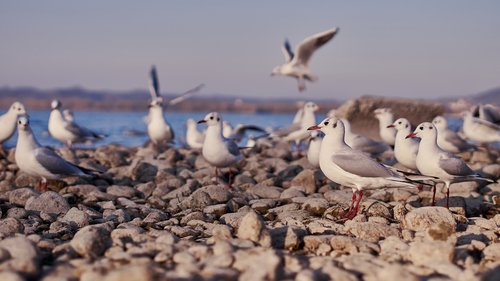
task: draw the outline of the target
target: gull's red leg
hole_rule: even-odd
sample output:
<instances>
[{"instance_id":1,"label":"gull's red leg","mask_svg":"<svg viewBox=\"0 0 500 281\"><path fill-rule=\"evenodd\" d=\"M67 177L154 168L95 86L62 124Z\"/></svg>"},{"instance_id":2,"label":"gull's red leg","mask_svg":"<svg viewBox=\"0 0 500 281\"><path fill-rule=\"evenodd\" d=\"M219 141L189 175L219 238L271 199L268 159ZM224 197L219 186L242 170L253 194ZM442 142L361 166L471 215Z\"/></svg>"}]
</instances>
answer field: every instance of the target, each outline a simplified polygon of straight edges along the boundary
<instances>
[{"instance_id":1,"label":"gull's red leg","mask_svg":"<svg viewBox=\"0 0 500 281\"><path fill-rule=\"evenodd\" d=\"M436 187L436 183L434 183L433 188L432 204L432 206L435 206L435 201Z\"/></svg>"},{"instance_id":2,"label":"gull's red leg","mask_svg":"<svg viewBox=\"0 0 500 281\"><path fill-rule=\"evenodd\" d=\"M447 201L446 199L446 208L449 209L449 188L447 188L446 197Z\"/></svg>"},{"instance_id":3,"label":"gull's red leg","mask_svg":"<svg viewBox=\"0 0 500 281\"><path fill-rule=\"evenodd\" d=\"M363 190L359 191L359 195L355 208L354 215L356 215L357 214L360 202L363 196L363 191L361 191Z\"/></svg>"}]
</instances>

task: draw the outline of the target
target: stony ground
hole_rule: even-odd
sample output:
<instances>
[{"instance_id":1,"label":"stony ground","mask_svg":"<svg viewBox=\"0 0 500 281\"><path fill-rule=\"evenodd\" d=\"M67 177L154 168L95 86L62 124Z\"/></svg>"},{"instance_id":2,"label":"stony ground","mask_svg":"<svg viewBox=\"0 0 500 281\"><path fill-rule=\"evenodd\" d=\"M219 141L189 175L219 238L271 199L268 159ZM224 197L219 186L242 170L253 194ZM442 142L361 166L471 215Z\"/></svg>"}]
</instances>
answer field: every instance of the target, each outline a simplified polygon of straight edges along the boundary
<instances>
[{"instance_id":1,"label":"stony ground","mask_svg":"<svg viewBox=\"0 0 500 281\"><path fill-rule=\"evenodd\" d=\"M428 207L431 193L428 189L396 189L367 192L359 215L351 221L342 220L340 215L350 204L351 192L328 181L303 158L292 157L286 145L247 153L248 157L239 166L233 190L228 190L224 182L226 174L215 184L214 171L197 152L183 149L171 149L152 159L149 148L128 148L110 145L93 151L77 149L76 154L82 166L101 168L107 172L94 179L67 179L64 184L50 183L52 190L41 194L31 188L37 181L17 171L11 150L6 160L0 158L0 280L275 280L500 280L500 255L499 230L500 183L463 183L452 186L450 211L442 207ZM495 178L500 177L499 152L483 150L463 155L474 169ZM438 205L444 205L444 192L438 191ZM71 161L76 156L63 149L62 154Z\"/></svg>"}]
</instances>

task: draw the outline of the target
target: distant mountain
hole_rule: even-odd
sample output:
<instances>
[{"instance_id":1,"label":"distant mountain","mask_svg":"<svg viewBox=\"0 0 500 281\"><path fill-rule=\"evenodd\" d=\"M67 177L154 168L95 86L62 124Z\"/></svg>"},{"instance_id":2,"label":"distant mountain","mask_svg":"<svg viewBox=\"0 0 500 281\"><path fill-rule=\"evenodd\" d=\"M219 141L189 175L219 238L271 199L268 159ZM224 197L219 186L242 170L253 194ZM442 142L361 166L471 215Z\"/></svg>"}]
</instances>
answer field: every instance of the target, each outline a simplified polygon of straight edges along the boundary
<instances>
[{"instance_id":1,"label":"distant mountain","mask_svg":"<svg viewBox=\"0 0 500 281\"><path fill-rule=\"evenodd\" d=\"M147 111L148 105L150 101L150 96L148 90L138 90L118 92L89 90L81 87L77 87L46 90L30 87L2 87L0 90L0 108L7 108L15 101L21 101L28 109L45 110L50 109L50 102L54 99L59 99L63 103L63 107L75 110L91 110L100 111L104 110L115 111ZM295 112L297 108L296 102L305 98L269 99L263 99L248 97L223 96L214 94L208 95L202 92L194 96L187 102L182 102L170 108L171 111L218 111L225 112L229 111L248 112ZM330 100L315 100L325 112L340 105L340 101ZM177 96L171 93L167 93L162 95L167 101Z\"/></svg>"},{"instance_id":2,"label":"distant mountain","mask_svg":"<svg viewBox=\"0 0 500 281\"><path fill-rule=\"evenodd\" d=\"M472 100L478 103L484 103L482 104L490 103L498 105L500 105L500 86L496 88L492 89L482 92L471 97Z\"/></svg>"}]
</instances>

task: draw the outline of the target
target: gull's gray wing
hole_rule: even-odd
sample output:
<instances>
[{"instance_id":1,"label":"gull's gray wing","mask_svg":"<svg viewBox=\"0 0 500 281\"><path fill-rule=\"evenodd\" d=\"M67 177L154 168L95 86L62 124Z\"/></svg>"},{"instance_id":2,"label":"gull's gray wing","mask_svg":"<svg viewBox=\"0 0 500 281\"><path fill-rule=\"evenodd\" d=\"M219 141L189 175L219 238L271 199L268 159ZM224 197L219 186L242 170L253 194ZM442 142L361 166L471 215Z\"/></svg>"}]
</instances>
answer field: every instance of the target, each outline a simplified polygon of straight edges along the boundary
<instances>
[{"instance_id":1,"label":"gull's gray wing","mask_svg":"<svg viewBox=\"0 0 500 281\"><path fill-rule=\"evenodd\" d=\"M290 62L294 57L294 54L291 48L291 46L288 40L289 39L285 39L285 41L282 47L282 52L285 58L286 62Z\"/></svg>"},{"instance_id":2,"label":"gull's gray wing","mask_svg":"<svg viewBox=\"0 0 500 281\"><path fill-rule=\"evenodd\" d=\"M230 154L236 156L240 155L240 150L237 144L233 141L229 139L225 139L226 146Z\"/></svg>"},{"instance_id":3,"label":"gull's gray wing","mask_svg":"<svg viewBox=\"0 0 500 281\"><path fill-rule=\"evenodd\" d=\"M288 135L293 132L301 129L302 128L300 124L301 123L292 123L290 126L276 130L271 134L274 136L282 137Z\"/></svg>"},{"instance_id":4,"label":"gull's gray wing","mask_svg":"<svg viewBox=\"0 0 500 281\"><path fill-rule=\"evenodd\" d=\"M491 129L499 131L500 130L500 126L493 123L489 121L482 119L478 118L474 118L474 122L476 122L482 125L486 126Z\"/></svg>"},{"instance_id":5,"label":"gull's gray wing","mask_svg":"<svg viewBox=\"0 0 500 281\"><path fill-rule=\"evenodd\" d=\"M295 59L300 63L307 65L310 58L314 52L316 50L325 44L329 41L335 36L339 29L338 28L334 28L324 32L318 33L305 39L297 46Z\"/></svg>"},{"instance_id":6,"label":"gull's gray wing","mask_svg":"<svg viewBox=\"0 0 500 281\"><path fill-rule=\"evenodd\" d=\"M485 104L487 105L483 105L479 106L479 118L489 121L493 123L498 124L500 121L500 110L492 105L490 104Z\"/></svg>"},{"instance_id":7,"label":"gull's gray wing","mask_svg":"<svg viewBox=\"0 0 500 281\"><path fill-rule=\"evenodd\" d=\"M454 176L469 176L475 174L465 162L461 159L451 156L453 155L448 155L445 157L441 157L438 164L439 164L440 169L441 168L447 173Z\"/></svg>"},{"instance_id":8,"label":"gull's gray wing","mask_svg":"<svg viewBox=\"0 0 500 281\"><path fill-rule=\"evenodd\" d=\"M151 97L153 101L159 98L160 96L159 82L157 74L156 67L153 65L150 72L150 78L149 89Z\"/></svg>"},{"instance_id":9,"label":"gull's gray wing","mask_svg":"<svg viewBox=\"0 0 500 281\"><path fill-rule=\"evenodd\" d=\"M58 155L52 150L48 148L44 147L40 147L35 150L35 159L48 171L53 174L62 175L80 175L84 174L77 166L70 163L65 160Z\"/></svg>"},{"instance_id":10,"label":"gull's gray wing","mask_svg":"<svg viewBox=\"0 0 500 281\"><path fill-rule=\"evenodd\" d=\"M345 171L349 173L357 175L363 177L394 177L395 175L382 165L369 157L360 152L353 150L349 150L347 151L334 154L331 158L334 164L335 164Z\"/></svg>"},{"instance_id":11,"label":"gull's gray wing","mask_svg":"<svg viewBox=\"0 0 500 281\"><path fill-rule=\"evenodd\" d=\"M80 138L85 137L85 133L84 132L81 128L80 126L73 122L65 122L64 128Z\"/></svg>"},{"instance_id":12,"label":"gull's gray wing","mask_svg":"<svg viewBox=\"0 0 500 281\"><path fill-rule=\"evenodd\" d=\"M203 84L201 84L183 93L177 97L171 100L170 99L169 106L171 106L177 104L187 99L199 91L206 85Z\"/></svg>"}]
</instances>

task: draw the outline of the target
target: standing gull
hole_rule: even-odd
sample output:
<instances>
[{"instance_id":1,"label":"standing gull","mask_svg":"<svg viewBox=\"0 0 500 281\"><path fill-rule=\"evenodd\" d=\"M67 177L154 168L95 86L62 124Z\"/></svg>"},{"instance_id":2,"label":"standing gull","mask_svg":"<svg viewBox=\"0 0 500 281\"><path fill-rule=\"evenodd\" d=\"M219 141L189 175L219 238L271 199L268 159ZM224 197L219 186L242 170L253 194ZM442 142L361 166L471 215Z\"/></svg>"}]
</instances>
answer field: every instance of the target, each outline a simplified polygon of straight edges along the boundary
<instances>
[{"instance_id":1,"label":"standing gull","mask_svg":"<svg viewBox=\"0 0 500 281\"><path fill-rule=\"evenodd\" d=\"M350 122L346 119L340 119L344 125L345 131L345 140L346 144L352 148L371 155L374 156L378 156L391 149L387 144L373 140L369 138L352 132L351 126Z\"/></svg>"},{"instance_id":2,"label":"standing gull","mask_svg":"<svg viewBox=\"0 0 500 281\"><path fill-rule=\"evenodd\" d=\"M283 141L290 142L294 142L299 153L301 152L300 145L302 141L306 139L310 136L310 132L307 131L308 128L316 123L315 112L320 108L313 102L307 102L304 106L303 111L303 115L300 126L295 130L290 132L285 136L283 137Z\"/></svg>"},{"instance_id":3,"label":"standing gull","mask_svg":"<svg viewBox=\"0 0 500 281\"><path fill-rule=\"evenodd\" d=\"M362 152L353 149L345 143L345 129L343 123L336 118L327 118L319 124L311 127L308 130L321 130L325 135L321 144L319 165L323 173L331 180L341 185L352 188L353 194L350 209L343 217L351 219L356 215L363 195L363 190L372 189L406 187L412 187L415 185L405 178L387 168ZM359 193L358 199L355 206L356 194Z\"/></svg>"},{"instance_id":4,"label":"standing gull","mask_svg":"<svg viewBox=\"0 0 500 281\"><path fill-rule=\"evenodd\" d=\"M320 150L322 141L322 133L318 131L313 131L309 140L309 144L307 152L307 159L312 166L316 168L319 167Z\"/></svg>"},{"instance_id":5,"label":"standing gull","mask_svg":"<svg viewBox=\"0 0 500 281\"><path fill-rule=\"evenodd\" d=\"M374 111L375 116L379 121L379 131L381 139L387 144L393 146L394 146L395 142L396 131L395 128L387 127L392 124L393 124L394 118L394 116L391 109L389 108L379 108Z\"/></svg>"},{"instance_id":6,"label":"standing gull","mask_svg":"<svg viewBox=\"0 0 500 281\"><path fill-rule=\"evenodd\" d=\"M412 132L411 123L405 118L399 118L392 124L387 127L394 128L397 130L394 148L394 155L397 161L405 167L414 171L418 171L416 163L416 159L418 151L419 143L418 139L410 138L405 137Z\"/></svg>"},{"instance_id":7,"label":"standing gull","mask_svg":"<svg viewBox=\"0 0 500 281\"><path fill-rule=\"evenodd\" d=\"M229 167L242 159L243 157L237 144L233 140L225 138L222 133L222 118L218 112L211 112L205 116L202 120L198 121L198 123L206 123L208 127L206 133L202 149L202 154L206 161L215 167L216 177L218 174L217 169L220 168ZM228 186L232 189L232 172L229 168L229 181Z\"/></svg>"},{"instance_id":8,"label":"standing gull","mask_svg":"<svg viewBox=\"0 0 500 281\"><path fill-rule=\"evenodd\" d=\"M295 48L295 55L291 48L289 41L285 40L282 50L283 54L285 57L286 63L282 65L275 67L270 75L284 75L296 78L298 85L299 92L305 91L305 79L312 82L317 80L317 76L313 75L308 65L310 59L313 53L332 39L336 35L340 28L334 28L306 38Z\"/></svg>"},{"instance_id":9,"label":"standing gull","mask_svg":"<svg viewBox=\"0 0 500 281\"><path fill-rule=\"evenodd\" d=\"M438 132L437 139L437 143L439 147L448 152L455 153L459 153L468 150L474 149L474 146L470 144L459 136L457 133L449 129L447 120L442 116L436 116L432 121L436 128Z\"/></svg>"},{"instance_id":10,"label":"standing gull","mask_svg":"<svg viewBox=\"0 0 500 281\"><path fill-rule=\"evenodd\" d=\"M70 148L73 144L88 141L94 141L106 137L106 135L100 134L94 132L89 129L79 125L76 122L65 119L61 110L62 103L58 100L53 100L51 104L52 109L49 118L48 125L48 129L51 136L57 140L65 144Z\"/></svg>"},{"instance_id":11,"label":"standing gull","mask_svg":"<svg viewBox=\"0 0 500 281\"><path fill-rule=\"evenodd\" d=\"M3 148L2 144L7 140L14 134L18 117L23 116L27 114L24 105L19 102L14 102L6 113L0 116L0 152L3 152Z\"/></svg>"},{"instance_id":12,"label":"standing gull","mask_svg":"<svg viewBox=\"0 0 500 281\"><path fill-rule=\"evenodd\" d=\"M488 179L482 178L476 173L461 159L441 149L437 144L438 132L434 125L429 122L424 122L417 126L413 133L410 134L406 137L417 137L421 138L418 152L416 160L417 167L421 175L435 177L437 182L438 181L445 183L446 193L446 207L449 208L449 188L452 183L468 181L483 180L489 181ZM432 205L435 206L435 197L436 187L434 183L433 190Z\"/></svg>"},{"instance_id":13,"label":"standing gull","mask_svg":"<svg viewBox=\"0 0 500 281\"><path fill-rule=\"evenodd\" d=\"M73 176L90 177L89 170L83 168L66 161L49 148L43 147L39 144L33 134L29 124L29 119L26 117L21 117L18 121L18 139L15 154L15 160L20 170L32 176L41 177L41 181L39 183L39 188L42 192L47 190L47 179L53 179L57 180L64 177Z\"/></svg>"},{"instance_id":14,"label":"standing gull","mask_svg":"<svg viewBox=\"0 0 500 281\"><path fill-rule=\"evenodd\" d=\"M203 145L203 142L205 137L204 133L200 132L197 128L197 124L195 120L191 118L189 118L186 122L186 141L189 146L194 149L201 149Z\"/></svg>"},{"instance_id":15,"label":"standing gull","mask_svg":"<svg viewBox=\"0 0 500 281\"><path fill-rule=\"evenodd\" d=\"M466 137L471 140L482 144L500 141L500 126L486 120L474 117L470 111L464 112L463 123L463 130Z\"/></svg>"}]
</instances>

